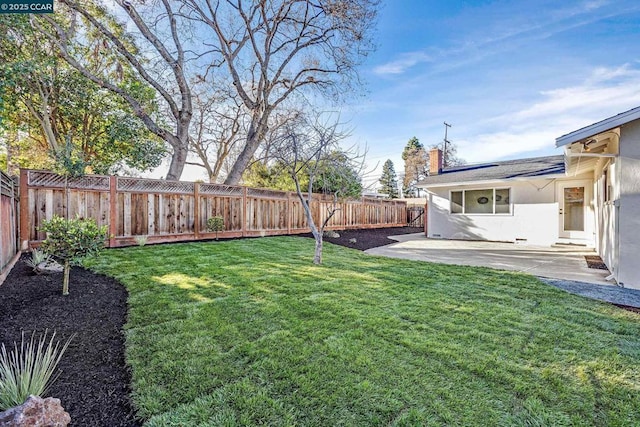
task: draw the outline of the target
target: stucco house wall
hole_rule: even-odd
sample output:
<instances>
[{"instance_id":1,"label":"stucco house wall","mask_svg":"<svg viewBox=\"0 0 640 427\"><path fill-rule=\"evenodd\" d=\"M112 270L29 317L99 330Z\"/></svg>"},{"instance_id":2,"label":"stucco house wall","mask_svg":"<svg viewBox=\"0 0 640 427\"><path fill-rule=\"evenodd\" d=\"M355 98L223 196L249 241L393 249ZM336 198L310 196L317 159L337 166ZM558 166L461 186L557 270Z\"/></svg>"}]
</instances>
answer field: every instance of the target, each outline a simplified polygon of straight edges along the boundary
<instances>
[{"instance_id":1,"label":"stucco house wall","mask_svg":"<svg viewBox=\"0 0 640 427\"><path fill-rule=\"evenodd\" d=\"M597 165L594 171L594 184L593 189L597 230L596 235L596 250L610 270L617 272L618 266L617 247L617 232L619 189L616 184L618 175L619 161L616 159L603 159Z\"/></svg>"},{"instance_id":2,"label":"stucco house wall","mask_svg":"<svg viewBox=\"0 0 640 427\"><path fill-rule=\"evenodd\" d=\"M640 288L640 159L640 120L636 120L622 126L619 145L620 153L618 160L620 164L617 177L617 185L619 189L618 236L618 270L616 276L618 283L631 287Z\"/></svg>"},{"instance_id":3,"label":"stucco house wall","mask_svg":"<svg viewBox=\"0 0 640 427\"><path fill-rule=\"evenodd\" d=\"M484 183L476 185L439 187L428 189L428 216L429 220L427 236L431 238L481 240L517 242L538 245L550 245L558 240L558 205L555 194L556 188L552 179L540 180ZM495 188L511 188L511 214L450 214L450 191Z\"/></svg>"}]
</instances>

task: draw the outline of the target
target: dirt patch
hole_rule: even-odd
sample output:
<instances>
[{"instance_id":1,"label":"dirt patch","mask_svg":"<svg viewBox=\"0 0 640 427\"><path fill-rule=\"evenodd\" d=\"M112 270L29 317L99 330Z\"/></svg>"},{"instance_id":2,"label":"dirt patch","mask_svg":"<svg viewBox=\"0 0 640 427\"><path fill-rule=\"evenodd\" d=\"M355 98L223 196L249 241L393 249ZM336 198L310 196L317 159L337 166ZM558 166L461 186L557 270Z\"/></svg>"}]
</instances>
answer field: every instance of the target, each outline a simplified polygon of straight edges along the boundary
<instances>
[{"instance_id":1,"label":"dirt patch","mask_svg":"<svg viewBox=\"0 0 640 427\"><path fill-rule=\"evenodd\" d=\"M56 337L63 341L75 334L58 367L60 375L50 389L48 395L58 398L71 417L71 426L134 426L141 425L134 419L129 397L130 374L124 359L124 339L122 328L126 320L127 308L126 303L127 293L123 286L113 279L92 273L80 268L72 268L69 296L61 296L62 275L39 276L32 273L21 258L0 287L0 342L8 346L20 341L22 331L29 338L34 330L37 336L47 329L56 332Z\"/></svg>"},{"instance_id":2,"label":"dirt patch","mask_svg":"<svg viewBox=\"0 0 640 427\"><path fill-rule=\"evenodd\" d=\"M365 229L357 230L350 230L336 231L341 237L325 237L323 241L363 251L373 248L383 246L398 242L387 237L389 236L424 232L423 228L419 227L395 227L393 228ZM301 235L305 237L313 237L310 233Z\"/></svg>"}]
</instances>

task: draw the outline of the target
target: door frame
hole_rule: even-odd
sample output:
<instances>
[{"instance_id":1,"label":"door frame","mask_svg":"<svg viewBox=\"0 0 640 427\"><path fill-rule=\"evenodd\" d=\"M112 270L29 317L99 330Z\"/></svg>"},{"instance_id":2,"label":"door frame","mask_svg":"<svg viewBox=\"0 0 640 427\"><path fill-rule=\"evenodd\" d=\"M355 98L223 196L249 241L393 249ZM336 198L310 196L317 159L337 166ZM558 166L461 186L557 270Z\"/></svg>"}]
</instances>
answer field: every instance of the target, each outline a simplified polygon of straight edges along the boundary
<instances>
[{"instance_id":1,"label":"door frame","mask_svg":"<svg viewBox=\"0 0 640 427\"><path fill-rule=\"evenodd\" d=\"M576 179L574 180L565 180L557 182L556 191L556 201L558 204L558 226L559 238L566 239L593 240L593 217L592 213L593 189L593 181L589 179ZM584 231L564 230L564 189L568 187L584 187L584 203L583 207L584 223Z\"/></svg>"}]
</instances>

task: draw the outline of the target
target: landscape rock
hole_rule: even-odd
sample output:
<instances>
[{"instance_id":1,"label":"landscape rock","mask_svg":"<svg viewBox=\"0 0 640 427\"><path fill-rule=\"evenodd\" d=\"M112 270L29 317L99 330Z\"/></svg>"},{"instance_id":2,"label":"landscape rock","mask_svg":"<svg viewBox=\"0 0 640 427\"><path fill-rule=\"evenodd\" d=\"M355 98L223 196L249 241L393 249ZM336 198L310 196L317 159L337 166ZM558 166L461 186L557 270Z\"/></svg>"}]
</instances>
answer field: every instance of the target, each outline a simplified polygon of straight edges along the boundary
<instances>
[{"instance_id":1,"label":"landscape rock","mask_svg":"<svg viewBox=\"0 0 640 427\"><path fill-rule=\"evenodd\" d=\"M37 265L35 271L39 274L46 274L61 273L63 270L63 266L53 260L49 260L41 263Z\"/></svg>"},{"instance_id":2,"label":"landscape rock","mask_svg":"<svg viewBox=\"0 0 640 427\"><path fill-rule=\"evenodd\" d=\"M43 399L37 396L30 395L23 404L0 413L0 426L5 427L66 427L71 421L69 414L63 408L59 399L48 397L50 398Z\"/></svg>"},{"instance_id":3,"label":"landscape rock","mask_svg":"<svg viewBox=\"0 0 640 427\"><path fill-rule=\"evenodd\" d=\"M324 232L324 237L331 238L340 238L340 234L335 231L329 230L325 231Z\"/></svg>"}]
</instances>

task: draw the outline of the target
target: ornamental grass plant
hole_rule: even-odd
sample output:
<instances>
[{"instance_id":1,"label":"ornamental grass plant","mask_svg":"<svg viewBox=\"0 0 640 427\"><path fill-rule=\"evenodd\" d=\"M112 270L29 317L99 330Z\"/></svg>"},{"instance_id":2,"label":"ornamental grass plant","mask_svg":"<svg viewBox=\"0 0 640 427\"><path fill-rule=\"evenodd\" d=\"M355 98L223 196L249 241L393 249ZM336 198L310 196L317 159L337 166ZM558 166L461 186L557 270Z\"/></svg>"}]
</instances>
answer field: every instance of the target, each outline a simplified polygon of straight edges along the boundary
<instances>
[{"instance_id":1,"label":"ornamental grass plant","mask_svg":"<svg viewBox=\"0 0 640 427\"><path fill-rule=\"evenodd\" d=\"M55 340L55 330L48 341L46 332L37 338L34 330L29 340L25 341L24 331L19 345L15 341L12 349L7 349L3 343L0 349L0 411L23 404L30 395L43 396L57 377L56 368L70 342L71 338L63 344Z\"/></svg>"}]
</instances>

